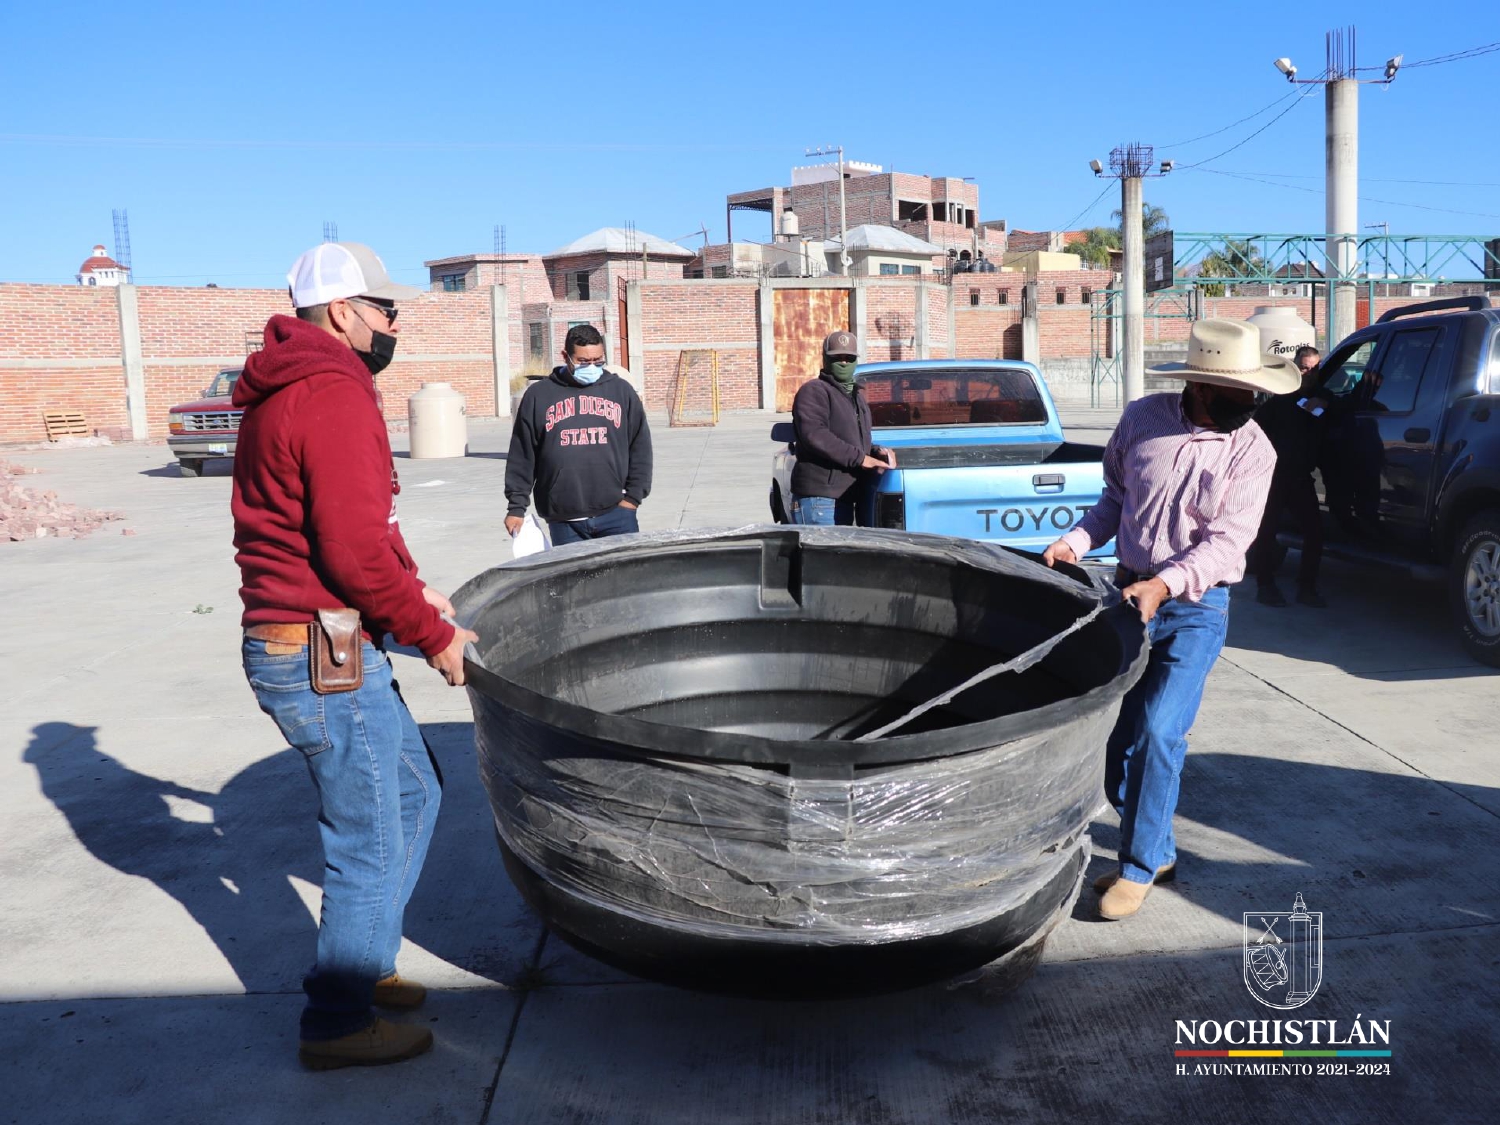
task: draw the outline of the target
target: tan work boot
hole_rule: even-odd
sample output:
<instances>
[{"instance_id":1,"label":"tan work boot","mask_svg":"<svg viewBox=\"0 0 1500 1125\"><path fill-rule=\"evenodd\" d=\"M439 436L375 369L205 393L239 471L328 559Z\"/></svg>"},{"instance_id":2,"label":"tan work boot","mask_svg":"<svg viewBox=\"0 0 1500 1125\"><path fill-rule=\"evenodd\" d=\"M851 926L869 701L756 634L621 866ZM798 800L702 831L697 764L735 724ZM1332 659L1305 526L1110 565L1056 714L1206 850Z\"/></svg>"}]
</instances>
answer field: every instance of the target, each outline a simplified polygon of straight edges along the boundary
<instances>
[{"instance_id":1,"label":"tan work boot","mask_svg":"<svg viewBox=\"0 0 1500 1125\"><path fill-rule=\"evenodd\" d=\"M1098 909L1099 916L1108 920L1119 920L1135 914L1140 908L1153 886L1149 883L1138 883L1123 879L1117 879L1099 900Z\"/></svg>"},{"instance_id":2,"label":"tan work boot","mask_svg":"<svg viewBox=\"0 0 1500 1125\"><path fill-rule=\"evenodd\" d=\"M426 1053L433 1045L433 1035L428 1028L390 1022L378 1017L365 1029L337 1039L322 1041L301 1041L299 1045L299 1059L305 1067L314 1070L328 1070L351 1066L375 1066L399 1062Z\"/></svg>"},{"instance_id":3,"label":"tan work boot","mask_svg":"<svg viewBox=\"0 0 1500 1125\"><path fill-rule=\"evenodd\" d=\"M1093 887L1097 894L1103 894L1121 877L1118 869L1098 877L1093 883ZM1175 878L1175 862L1157 868L1153 882L1159 884L1170 882Z\"/></svg>"},{"instance_id":4,"label":"tan work boot","mask_svg":"<svg viewBox=\"0 0 1500 1125\"><path fill-rule=\"evenodd\" d=\"M373 1003L378 1006L391 1009L412 1010L420 1007L426 999L427 989L419 983L402 978L398 973L376 983L374 990Z\"/></svg>"}]
</instances>

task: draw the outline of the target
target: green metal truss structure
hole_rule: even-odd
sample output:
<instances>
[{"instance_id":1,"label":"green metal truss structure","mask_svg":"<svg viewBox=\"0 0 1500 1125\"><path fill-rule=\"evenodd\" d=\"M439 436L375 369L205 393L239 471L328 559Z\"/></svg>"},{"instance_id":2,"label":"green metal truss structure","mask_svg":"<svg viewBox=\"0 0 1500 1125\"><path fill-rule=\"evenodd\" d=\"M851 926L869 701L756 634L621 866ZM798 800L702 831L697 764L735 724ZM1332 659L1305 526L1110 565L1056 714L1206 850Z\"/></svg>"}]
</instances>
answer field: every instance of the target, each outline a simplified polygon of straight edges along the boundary
<instances>
[{"instance_id":1,"label":"green metal truss structure","mask_svg":"<svg viewBox=\"0 0 1500 1125\"><path fill-rule=\"evenodd\" d=\"M1158 311L1146 313L1146 319L1196 319L1203 287L1253 284L1310 285L1323 287L1325 304L1324 325L1334 323L1339 301L1359 300L1361 288L1372 304L1379 287L1392 285L1489 281L1500 291L1500 237L1481 235L1411 235L1333 236L1335 242L1352 242L1354 267L1342 274L1329 272L1328 234L1220 233L1174 232L1174 287L1152 294ZM1106 355L1110 339L1119 337L1113 323L1123 319L1122 290L1095 290L1091 304L1091 403L1101 406L1111 383L1113 400L1118 405L1120 381L1120 357ZM1234 265L1222 275L1199 274L1189 277L1186 271L1215 253Z\"/></svg>"}]
</instances>

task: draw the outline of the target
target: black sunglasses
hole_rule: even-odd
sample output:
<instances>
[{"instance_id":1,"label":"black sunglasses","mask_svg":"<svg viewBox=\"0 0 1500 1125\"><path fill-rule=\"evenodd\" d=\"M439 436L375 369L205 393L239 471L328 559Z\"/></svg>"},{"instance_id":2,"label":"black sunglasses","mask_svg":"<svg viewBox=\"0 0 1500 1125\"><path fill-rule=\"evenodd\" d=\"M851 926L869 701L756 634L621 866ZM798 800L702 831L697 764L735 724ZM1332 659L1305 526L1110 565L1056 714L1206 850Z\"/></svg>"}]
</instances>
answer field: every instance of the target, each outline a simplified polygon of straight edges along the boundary
<instances>
[{"instance_id":1,"label":"black sunglasses","mask_svg":"<svg viewBox=\"0 0 1500 1125\"><path fill-rule=\"evenodd\" d=\"M349 303L359 304L376 310L384 315L388 326L395 323L399 310L393 305L383 305L361 298L348 298Z\"/></svg>"}]
</instances>

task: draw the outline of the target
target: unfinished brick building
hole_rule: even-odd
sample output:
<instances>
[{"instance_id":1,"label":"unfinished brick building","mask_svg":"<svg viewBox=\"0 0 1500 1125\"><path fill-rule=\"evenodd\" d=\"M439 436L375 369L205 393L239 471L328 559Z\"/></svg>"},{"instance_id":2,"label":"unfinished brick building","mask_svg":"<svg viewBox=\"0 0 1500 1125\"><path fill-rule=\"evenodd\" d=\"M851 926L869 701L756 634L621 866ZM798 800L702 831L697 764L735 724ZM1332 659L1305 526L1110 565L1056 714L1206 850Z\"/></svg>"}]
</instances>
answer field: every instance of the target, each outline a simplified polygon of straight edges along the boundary
<instances>
[{"instance_id":1,"label":"unfinished brick building","mask_svg":"<svg viewBox=\"0 0 1500 1125\"><path fill-rule=\"evenodd\" d=\"M982 256L993 263L1002 260L1007 245L1004 221L980 221L979 185L966 179L884 171L879 165L847 160L844 165L844 219L849 230L866 223L892 227L936 246L964 261ZM733 227L735 212L761 212L772 220L768 241L780 233L785 212L795 213L801 238L816 241L835 239L840 234L840 197L837 164L824 164L792 168L791 185L733 193L726 198L727 242L734 243Z\"/></svg>"}]
</instances>

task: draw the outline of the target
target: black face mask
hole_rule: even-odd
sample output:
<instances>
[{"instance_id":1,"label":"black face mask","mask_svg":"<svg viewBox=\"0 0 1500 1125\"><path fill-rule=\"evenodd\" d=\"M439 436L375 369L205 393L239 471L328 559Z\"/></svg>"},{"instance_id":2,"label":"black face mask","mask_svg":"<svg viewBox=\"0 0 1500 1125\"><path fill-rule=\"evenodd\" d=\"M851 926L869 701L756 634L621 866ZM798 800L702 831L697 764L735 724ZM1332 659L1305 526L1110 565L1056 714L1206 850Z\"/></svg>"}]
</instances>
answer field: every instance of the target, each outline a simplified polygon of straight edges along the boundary
<instances>
[{"instance_id":1,"label":"black face mask","mask_svg":"<svg viewBox=\"0 0 1500 1125\"><path fill-rule=\"evenodd\" d=\"M393 335L372 330L372 340L369 352L356 352L373 377L377 375L392 363L398 339Z\"/></svg>"},{"instance_id":2,"label":"black face mask","mask_svg":"<svg viewBox=\"0 0 1500 1125\"><path fill-rule=\"evenodd\" d=\"M1237 430L1252 420L1260 403L1254 399L1246 406L1211 388L1199 391L1199 401L1212 423L1212 428L1219 432L1228 433Z\"/></svg>"}]
</instances>

